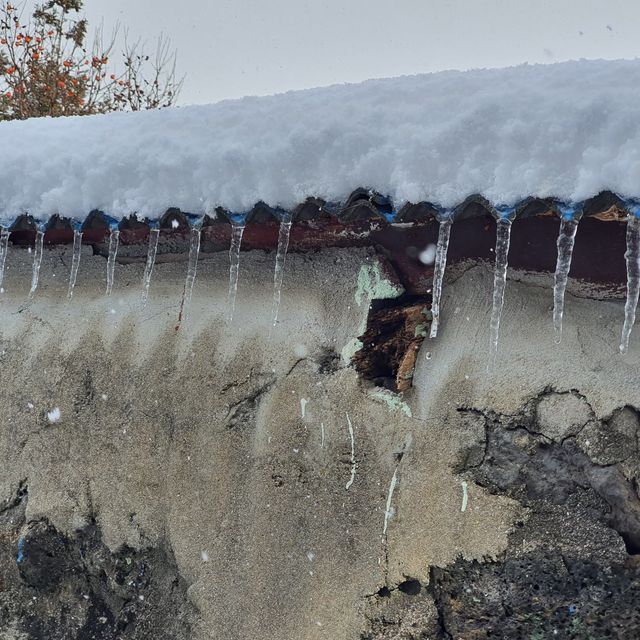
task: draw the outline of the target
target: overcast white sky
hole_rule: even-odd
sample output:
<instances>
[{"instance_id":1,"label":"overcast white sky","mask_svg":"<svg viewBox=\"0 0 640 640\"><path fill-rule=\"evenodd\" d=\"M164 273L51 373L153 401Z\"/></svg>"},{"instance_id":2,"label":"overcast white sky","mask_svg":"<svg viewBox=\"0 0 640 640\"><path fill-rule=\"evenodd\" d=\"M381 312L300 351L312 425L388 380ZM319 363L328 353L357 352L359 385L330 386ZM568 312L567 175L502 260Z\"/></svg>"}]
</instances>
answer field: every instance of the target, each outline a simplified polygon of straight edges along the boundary
<instances>
[{"instance_id":1,"label":"overcast white sky","mask_svg":"<svg viewBox=\"0 0 640 640\"><path fill-rule=\"evenodd\" d=\"M86 14L93 26L104 18L107 29L118 20L134 33L152 41L160 32L170 35L179 54L179 69L187 74L181 104L213 102L222 99L382 77L441 70L504 66L527 62L550 62L581 58L631 58L640 56L640 0L85 0Z\"/></svg>"}]
</instances>

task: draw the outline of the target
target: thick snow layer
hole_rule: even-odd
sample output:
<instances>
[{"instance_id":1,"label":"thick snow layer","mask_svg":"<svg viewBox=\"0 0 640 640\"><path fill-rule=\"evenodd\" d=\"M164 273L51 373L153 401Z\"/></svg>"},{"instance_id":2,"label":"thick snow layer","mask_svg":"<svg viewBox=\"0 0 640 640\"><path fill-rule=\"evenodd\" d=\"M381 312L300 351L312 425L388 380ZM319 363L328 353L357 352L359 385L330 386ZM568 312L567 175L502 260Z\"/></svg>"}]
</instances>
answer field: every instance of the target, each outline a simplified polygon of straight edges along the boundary
<instances>
[{"instance_id":1,"label":"thick snow layer","mask_svg":"<svg viewBox=\"0 0 640 640\"><path fill-rule=\"evenodd\" d=\"M530 195L582 200L606 188L627 196L640 196L640 61L630 61L585 61L466 72L448 72L374 81L160 111L0 123L0 216L5 222L26 211L44 219L54 213L81 218L94 208L119 218L133 212L156 219L171 205L196 214L222 206L239 213L260 201L289 208L312 195L339 202L358 186L369 187L392 197L396 205L426 200L449 207L478 192L497 204L510 204Z\"/></svg>"}]
</instances>

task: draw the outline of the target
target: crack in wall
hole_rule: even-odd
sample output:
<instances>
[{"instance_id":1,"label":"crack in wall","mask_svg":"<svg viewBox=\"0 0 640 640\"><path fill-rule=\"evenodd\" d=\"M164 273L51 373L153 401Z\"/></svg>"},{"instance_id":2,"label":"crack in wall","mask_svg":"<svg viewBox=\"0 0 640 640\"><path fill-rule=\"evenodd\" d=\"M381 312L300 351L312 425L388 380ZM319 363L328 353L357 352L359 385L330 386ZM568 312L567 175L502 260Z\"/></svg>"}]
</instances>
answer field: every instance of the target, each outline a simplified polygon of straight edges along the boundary
<instances>
[{"instance_id":1,"label":"crack in wall","mask_svg":"<svg viewBox=\"0 0 640 640\"><path fill-rule=\"evenodd\" d=\"M474 637L543 638L554 636L583 638L602 637L605 631L618 630L616 637L639 637L640 615L636 615L636 600L640 595L640 582L635 554L640 550L640 498L637 490L640 471L640 415L635 407L619 407L608 417L597 419L586 397L576 389L560 392L548 387L529 400L520 411L507 415L472 407L460 407L457 412L473 438L453 470L492 494L508 496L519 501L527 510L527 516L514 523L506 550L498 558L472 562L461 558L448 567L430 567L428 585L407 577L398 585L390 585L386 573L384 587L366 596L367 613L360 639L431 638L435 640Z\"/></svg>"},{"instance_id":2,"label":"crack in wall","mask_svg":"<svg viewBox=\"0 0 640 640\"><path fill-rule=\"evenodd\" d=\"M263 396L269 392L276 383L276 376L268 376L265 382L258 383L256 387L238 400L229 404L226 419L226 425L229 430L241 426L246 426L254 421L257 409ZM264 379L266 376L261 374L256 377Z\"/></svg>"},{"instance_id":3,"label":"crack in wall","mask_svg":"<svg viewBox=\"0 0 640 640\"><path fill-rule=\"evenodd\" d=\"M23 501L28 498L28 490L27 479L25 477L19 481L18 485L10 497L6 499L0 506L0 515L1 515L21 505Z\"/></svg>"},{"instance_id":4,"label":"crack in wall","mask_svg":"<svg viewBox=\"0 0 640 640\"><path fill-rule=\"evenodd\" d=\"M482 459L477 463L459 467L460 472L468 471L476 483L494 493L505 493L523 502L548 498L560 501L577 489L592 490L608 505L609 513L602 514L603 519L621 535L631 553L640 552L640 500L634 488L633 478L626 478L619 465L623 461L607 464L599 464L591 459L581 443L585 440L581 436L589 425L601 424L603 431L607 423L598 423L592 415L585 422L581 421L566 435L559 433L556 441L550 436L550 432L537 423L535 412L542 400L553 395L560 398L564 395L576 397L588 405L585 398L573 391L560 394L547 390L535 398L518 416L498 417L491 413L474 410L474 415L482 415L485 420L485 444ZM637 448L622 459L627 460L637 454Z\"/></svg>"}]
</instances>

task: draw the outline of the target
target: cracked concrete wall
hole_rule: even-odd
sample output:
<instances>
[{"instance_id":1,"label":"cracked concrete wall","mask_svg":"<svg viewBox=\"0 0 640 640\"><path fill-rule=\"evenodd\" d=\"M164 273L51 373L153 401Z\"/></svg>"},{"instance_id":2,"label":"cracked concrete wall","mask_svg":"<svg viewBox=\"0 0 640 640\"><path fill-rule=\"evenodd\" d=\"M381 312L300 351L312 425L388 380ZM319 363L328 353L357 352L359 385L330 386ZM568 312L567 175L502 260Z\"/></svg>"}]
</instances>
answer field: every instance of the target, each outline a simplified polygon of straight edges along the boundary
<instances>
[{"instance_id":1,"label":"cracked concrete wall","mask_svg":"<svg viewBox=\"0 0 640 640\"><path fill-rule=\"evenodd\" d=\"M156 265L148 307L140 308L141 264L118 265L113 296L104 298L105 259L84 254L73 301L65 301L70 255L59 249L46 251L36 299L27 301L31 262L26 250L10 251L3 297L0 416L0 510L12 515L4 531L3 559L15 563L21 539L27 564L32 523L47 522L72 546L80 533L97 527L102 544L114 554L160 548L174 565L187 603L194 611L184 636L200 639L447 638L447 598L437 590L434 568L455 566L455 562L489 562L503 559L519 524L531 517L532 507L516 493L484 481L472 471L486 461L487 436L486 415L514 416L548 392L579 394L589 406L539 407L543 435L576 434L595 421L607 421L623 406L640 407L636 381L640 354L636 341L626 356L619 356L616 347L622 319L622 304L568 297L563 344L554 345L550 314L551 288L534 278L508 282L497 369L486 373L492 273L484 266L475 266L446 281L439 339L422 343L412 389L401 398L378 392L338 358L366 326L368 300L360 300L362 267L376 264L371 249L332 250L288 256L279 325L270 329L273 254L253 252L242 255L237 311L232 325L226 324L227 255L205 256L200 262L191 308L179 331L175 330L186 267L183 261ZM16 592L0 585L0 611L12 620L0 624L0 638L37 637L20 626ZM136 638L135 623L93 621L86 608L75 611L98 638ZM139 593L150 607L165 582ZM15 512L19 487L27 487L28 498L18 500L24 513ZM51 423L46 414L58 407L61 419Z\"/></svg>"}]
</instances>

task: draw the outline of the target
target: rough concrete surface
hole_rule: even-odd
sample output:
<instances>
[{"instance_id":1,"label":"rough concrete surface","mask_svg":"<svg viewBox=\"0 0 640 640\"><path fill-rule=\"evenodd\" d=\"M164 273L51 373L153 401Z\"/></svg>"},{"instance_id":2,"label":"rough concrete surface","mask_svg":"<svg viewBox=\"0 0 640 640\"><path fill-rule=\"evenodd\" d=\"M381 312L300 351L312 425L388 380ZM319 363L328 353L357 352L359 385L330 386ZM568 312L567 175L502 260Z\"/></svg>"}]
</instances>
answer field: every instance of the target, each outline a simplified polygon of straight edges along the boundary
<instances>
[{"instance_id":1,"label":"rough concrete surface","mask_svg":"<svg viewBox=\"0 0 640 640\"><path fill-rule=\"evenodd\" d=\"M70 255L62 249L46 250L37 296L27 300L32 256L17 248L9 254L2 307L0 435L0 639L19 640L42 638L345 639L547 638L559 637L636 637L640 631L633 608L638 592L635 554L640 548L638 421L638 340L623 358L617 352L622 303L568 296L562 345L553 341L550 288L523 276L508 283L497 367L486 372L492 273L479 264L446 280L440 335L420 347L412 388L402 396L380 392L340 358L364 332L371 296L386 297L393 286L380 286L374 251L364 248L289 255L278 325L270 328L273 253L243 253L234 322L226 323L228 262L225 254L203 255L187 317L176 331L186 266L184 258L156 265L148 307L139 304L143 263L118 264L113 296L104 297L105 258L84 252L73 301L66 300ZM607 607L606 593L615 595L616 607Z\"/></svg>"}]
</instances>

